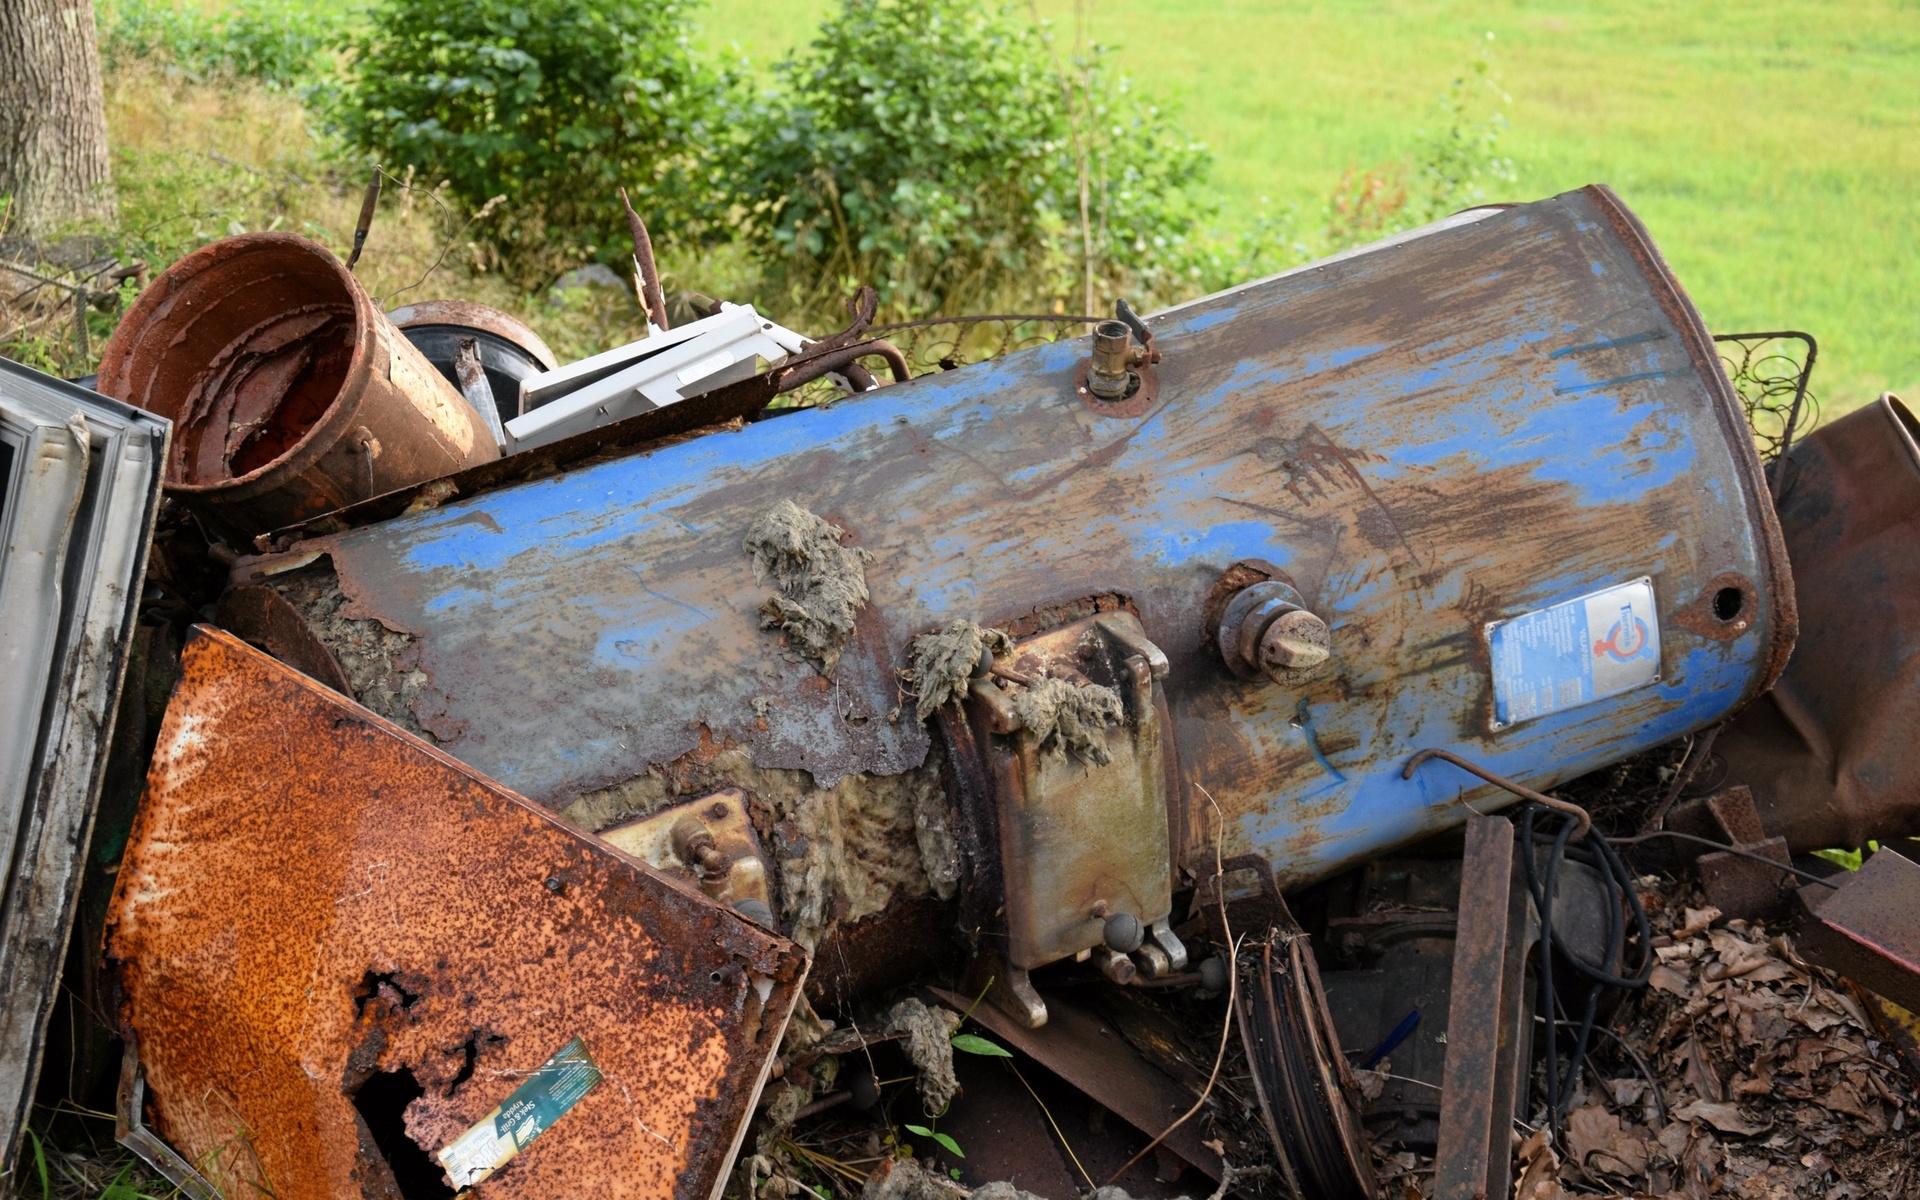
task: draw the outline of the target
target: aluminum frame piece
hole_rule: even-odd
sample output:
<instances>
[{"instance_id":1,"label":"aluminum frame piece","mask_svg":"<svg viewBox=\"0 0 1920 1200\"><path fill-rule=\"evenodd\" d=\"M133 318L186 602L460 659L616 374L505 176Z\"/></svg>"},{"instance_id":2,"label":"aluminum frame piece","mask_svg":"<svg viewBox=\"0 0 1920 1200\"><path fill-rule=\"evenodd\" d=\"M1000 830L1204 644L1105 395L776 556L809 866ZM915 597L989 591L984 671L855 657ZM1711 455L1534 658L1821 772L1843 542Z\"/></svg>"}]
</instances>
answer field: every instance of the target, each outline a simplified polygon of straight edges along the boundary
<instances>
[{"instance_id":1,"label":"aluminum frame piece","mask_svg":"<svg viewBox=\"0 0 1920 1200\"><path fill-rule=\"evenodd\" d=\"M554 818L328 689L221 632L197 627L182 654L182 675L158 737L145 800L117 880L106 943L126 1033L136 1040L148 1092L147 1126L226 1194L306 1198L453 1192L428 1156L448 1149L511 1098L530 1104L547 1126L494 1176L472 1185L473 1196L717 1197L796 1000L808 960L796 945ZM588 1057L600 1080L582 1094L523 1097L531 1076Z\"/></svg>"},{"instance_id":2,"label":"aluminum frame piece","mask_svg":"<svg viewBox=\"0 0 1920 1200\"><path fill-rule=\"evenodd\" d=\"M745 748L756 768L807 771L816 787L916 770L930 754L926 728L890 717L912 637L958 617L999 625L1098 596L1119 596L1171 662L1166 692L1182 770L1214 799L1176 814L1189 873L1211 867L1217 826L1227 858L1257 849L1290 887L1460 822L1469 810L1509 801L1442 762L1401 779L1400 766L1420 748L1445 748L1540 788L1720 720L1773 682L1796 630L1786 562L1744 417L1698 317L1634 218L1604 187L1464 220L1151 317L1159 397L1142 413L1075 394L1086 340L1058 342L864 395L311 539L239 566L239 583L325 558L345 599L341 620L315 634L348 657L357 630L379 628L404 640L408 693L396 710L464 760L556 809L725 745ZM1643 577L1651 578L1660 633L1658 681L1496 731L1486 627ZM765 631L741 538L755 518L786 497L805 504L866 552L870 598L830 680ZM1218 659L1207 618L1236 586L1278 576L1331 628L1332 664L1299 688L1235 677Z\"/></svg>"},{"instance_id":3,"label":"aluminum frame piece","mask_svg":"<svg viewBox=\"0 0 1920 1200\"><path fill-rule=\"evenodd\" d=\"M0 885L0 1119L0 1162L11 1162L31 1104L71 931L157 509L170 428L166 420L0 358Z\"/></svg>"}]
</instances>

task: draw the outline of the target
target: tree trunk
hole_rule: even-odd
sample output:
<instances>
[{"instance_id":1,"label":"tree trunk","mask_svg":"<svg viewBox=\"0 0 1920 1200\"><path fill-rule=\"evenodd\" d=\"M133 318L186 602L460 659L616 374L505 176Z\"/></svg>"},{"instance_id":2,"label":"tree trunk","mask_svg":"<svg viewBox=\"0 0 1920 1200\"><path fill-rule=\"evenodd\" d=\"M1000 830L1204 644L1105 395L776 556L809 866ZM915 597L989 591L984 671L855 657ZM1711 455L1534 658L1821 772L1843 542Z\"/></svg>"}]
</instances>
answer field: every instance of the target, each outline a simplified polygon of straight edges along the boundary
<instances>
[{"instance_id":1,"label":"tree trunk","mask_svg":"<svg viewBox=\"0 0 1920 1200\"><path fill-rule=\"evenodd\" d=\"M60 225L86 218L111 218L114 214L99 62L92 0L0 0L0 195L13 197L6 231L39 237Z\"/></svg>"}]
</instances>

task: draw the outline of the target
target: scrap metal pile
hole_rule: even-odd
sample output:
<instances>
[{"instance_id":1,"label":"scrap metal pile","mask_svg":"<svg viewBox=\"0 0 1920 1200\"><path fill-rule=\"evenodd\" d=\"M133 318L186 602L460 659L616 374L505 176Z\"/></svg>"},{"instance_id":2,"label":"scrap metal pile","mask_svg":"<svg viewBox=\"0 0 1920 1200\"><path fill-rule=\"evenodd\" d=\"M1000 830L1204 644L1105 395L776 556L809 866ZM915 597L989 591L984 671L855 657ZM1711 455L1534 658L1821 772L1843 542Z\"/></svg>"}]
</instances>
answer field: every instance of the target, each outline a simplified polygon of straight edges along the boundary
<instances>
[{"instance_id":1,"label":"scrap metal pile","mask_svg":"<svg viewBox=\"0 0 1920 1200\"><path fill-rule=\"evenodd\" d=\"M645 339L564 365L517 319L458 301L379 312L346 265L302 237L258 233L211 244L155 279L108 344L91 390L5 364L1 841L10 856L1 930L0 1095L10 1164L35 1101L117 1081L118 1138L190 1197L845 1196L1185 1195L1547 1197L1558 1189L1714 1193L1799 1150L1742 1107L1784 1095L1904 1137L1920 980L1914 755L1916 425L1891 396L1807 435L1802 417L1810 344L1767 467L1714 340L1630 212L1599 186L1528 205L1471 211L1365 249L1141 319L1123 302L1086 334L916 376L860 294L845 331L811 340L734 303L673 329L635 217ZM1896 1195L1902 1180L1841 1164L1841 1132L1794 1177ZM1670 1088L1622 1031L1688 1071ZM1808 854L1874 844L1852 875Z\"/></svg>"}]
</instances>

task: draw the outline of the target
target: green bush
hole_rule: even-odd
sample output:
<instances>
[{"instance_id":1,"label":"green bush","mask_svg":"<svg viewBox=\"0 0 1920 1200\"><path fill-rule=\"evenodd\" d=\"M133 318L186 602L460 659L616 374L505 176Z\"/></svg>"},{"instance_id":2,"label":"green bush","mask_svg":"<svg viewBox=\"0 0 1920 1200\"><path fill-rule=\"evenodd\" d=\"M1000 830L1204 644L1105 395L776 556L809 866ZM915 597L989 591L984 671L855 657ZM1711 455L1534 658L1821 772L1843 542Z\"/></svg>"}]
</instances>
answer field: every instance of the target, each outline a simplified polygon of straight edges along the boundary
<instances>
[{"instance_id":1,"label":"green bush","mask_svg":"<svg viewBox=\"0 0 1920 1200\"><path fill-rule=\"evenodd\" d=\"M1150 289L1164 264L1170 268L1196 214L1187 190L1206 170L1205 150L1181 137L1092 54L1062 65L1037 24L1003 4L953 0L845 0L807 49L781 66L786 85L748 99L735 115L726 176L745 238L775 287L803 307L857 283L873 283L896 313L974 310L998 303L1056 303L1077 308L1119 286Z\"/></svg>"},{"instance_id":2,"label":"green bush","mask_svg":"<svg viewBox=\"0 0 1920 1200\"><path fill-rule=\"evenodd\" d=\"M109 70L132 58L157 59L192 80L251 79L277 90L294 90L328 77L335 69L334 47L354 14L350 9L288 0L243 0L216 14L177 0L102 0L97 11L101 49Z\"/></svg>"},{"instance_id":3,"label":"green bush","mask_svg":"<svg viewBox=\"0 0 1920 1200\"><path fill-rule=\"evenodd\" d=\"M1504 188L1513 184L1517 176L1513 162L1501 150L1507 126L1505 110L1512 102L1493 72L1493 33L1487 32L1478 55L1452 81L1440 101L1441 122L1437 128L1423 135L1414 155L1416 174L1416 195L1411 207L1415 223L1435 220L1471 205L1509 197L1490 193L1489 187Z\"/></svg>"},{"instance_id":4,"label":"green bush","mask_svg":"<svg viewBox=\"0 0 1920 1200\"><path fill-rule=\"evenodd\" d=\"M509 266L544 269L557 261L615 254L629 244L616 189L625 185L656 236L688 235L717 213L697 171L701 150L713 140L709 122L726 80L691 51L687 8L675 0L462 0L381 0L353 38L346 80L330 104L333 124L346 140L395 172L412 165L428 180L446 180L453 195L473 210L503 195L508 219L494 227ZM566 250L556 257L548 241Z\"/></svg>"}]
</instances>

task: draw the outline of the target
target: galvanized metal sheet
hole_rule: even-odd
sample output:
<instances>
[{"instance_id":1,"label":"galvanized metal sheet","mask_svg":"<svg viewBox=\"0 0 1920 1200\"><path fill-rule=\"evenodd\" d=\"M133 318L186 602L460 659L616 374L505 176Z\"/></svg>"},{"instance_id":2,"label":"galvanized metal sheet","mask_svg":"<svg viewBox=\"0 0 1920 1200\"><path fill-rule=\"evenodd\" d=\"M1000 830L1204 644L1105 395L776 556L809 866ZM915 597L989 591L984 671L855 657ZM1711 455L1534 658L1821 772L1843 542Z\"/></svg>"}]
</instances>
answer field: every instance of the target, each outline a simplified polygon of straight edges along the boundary
<instances>
[{"instance_id":1,"label":"galvanized metal sheet","mask_svg":"<svg viewBox=\"0 0 1920 1200\"><path fill-rule=\"evenodd\" d=\"M219 632L200 629L186 646L181 680L158 738L148 791L116 888L107 945L150 1087L148 1125L231 1196L269 1194L283 1198L397 1195L453 1194L432 1155L446 1150L576 1037L603 1080L582 1093L576 1083L511 1107L537 1109L542 1126L499 1171L472 1189L477 1197L581 1195L702 1199L717 1195L797 995L806 960L797 947L546 814L327 689Z\"/></svg>"},{"instance_id":2,"label":"galvanized metal sheet","mask_svg":"<svg viewBox=\"0 0 1920 1200\"><path fill-rule=\"evenodd\" d=\"M1123 597L1173 664L1167 685L1181 763L1221 807L1190 813L1189 865L1209 866L1216 819L1229 856L1257 847L1293 883L1462 820L1471 779L1442 763L1402 780L1399 768L1417 748L1445 747L1536 786L1572 776L1723 717L1774 679L1792 642L1791 591L1747 430L1700 322L1629 213L1603 188L1512 209L1202 301L1154 319L1159 399L1137 416L1105 412L1072 388L1087 341L1055 343L839 403L589 466L294 546L290 554L326 556L348 601L339 614L408 641L404 712L452 753L553 807L720 744L747 748L756 767L807 771L815 785L913 770L928 756L925 729L890 716L911 637L959 616L995 624L1094 595ZM1644 576L1652 579L1662 633L1659 682L1495 732L1485 624ZM741 538L756 516L789 497L829 520L865 551L871 599L832 679L824 677L764 629ZM1222 583L1247 562L1284 573L1330 626L1336 668L1298 691L1231 675L1211 648L1205 617ZM1741 600L1730 617L1712 601L1730 587Z\"/></svg>"}]
</instances>

